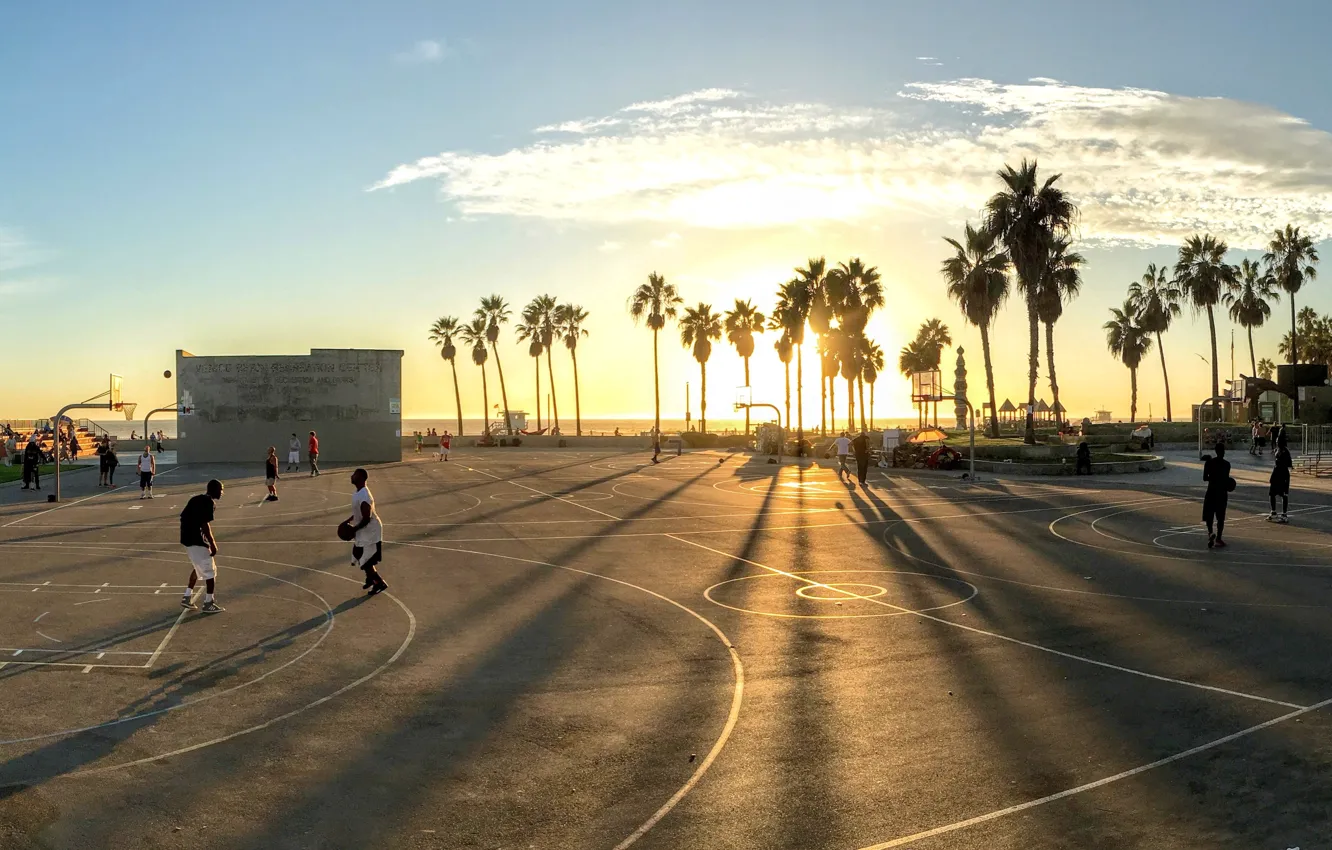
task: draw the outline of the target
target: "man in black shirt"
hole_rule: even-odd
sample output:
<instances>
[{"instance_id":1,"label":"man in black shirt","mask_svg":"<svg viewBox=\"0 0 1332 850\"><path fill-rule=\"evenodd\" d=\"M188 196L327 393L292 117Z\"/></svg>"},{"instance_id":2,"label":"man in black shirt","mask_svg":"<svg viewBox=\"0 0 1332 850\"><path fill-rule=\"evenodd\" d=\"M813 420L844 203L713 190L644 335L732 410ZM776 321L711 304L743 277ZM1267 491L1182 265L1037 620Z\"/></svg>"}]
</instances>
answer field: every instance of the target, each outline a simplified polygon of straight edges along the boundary
<instances>
[{"instance_id":1,"label":"man in black shirt","mask_svg":"<svg viewBox=\"0 0 1332 850\"><path fill-rule=\"evenodd\" d=\"M859 484L863 486L866 484L870 457L869 441L866 433L862 430L850 443L856 460L857 468L857 476Z\"/></svg>"},{"instance_id":2,"label":"man in black shirt","mask_svg":"<svg viewBox=\"0 0 1332 850\"><path fill-rule=\"evenodd\" d=\"M24 490L31 489L30 484L35 485L35 489L40 490L40 463L43 455L33 435L23 453L23 464L22 473Z\"/></svg>"},{"instance_id":3,"label":"man in black shirt","mask_svg":"<svg viewBox=\"0 0 1332 850\"><path fill-rule=\"evenodd\" d=\"M1208 548L1218 547L1223 548L1227 545L1223 539L1223 532L1231 478L1230 479L1231 464L1224 459L1225 451L1224 442L1218 442L1215 447L1215 456L1205 461L1203 469L1203 480L1208 483L1203 502L1203 518L1208 530ZM1213 522L1214 518L1217 523L1213 534Z\"/></svg>"},{"instance_id":4,"label":"man in black shirt","mask_svg":"<svg viewBox=\"0 0 1332 850\"><path fill-rule=\"evenodd\" d=\"M214 600L217 546L209 525L214 519L215 501L223 496L223 485L218 480L210 480L206 487L206 493L192 497L180 515L181 532L180 539L181 545L185 546L192 565L192 570L180 606L189 610L196 610L192 597L198 579L201 575L206 582L201 612L211 614L225 611Z\"/></svg>"}]
</instances>

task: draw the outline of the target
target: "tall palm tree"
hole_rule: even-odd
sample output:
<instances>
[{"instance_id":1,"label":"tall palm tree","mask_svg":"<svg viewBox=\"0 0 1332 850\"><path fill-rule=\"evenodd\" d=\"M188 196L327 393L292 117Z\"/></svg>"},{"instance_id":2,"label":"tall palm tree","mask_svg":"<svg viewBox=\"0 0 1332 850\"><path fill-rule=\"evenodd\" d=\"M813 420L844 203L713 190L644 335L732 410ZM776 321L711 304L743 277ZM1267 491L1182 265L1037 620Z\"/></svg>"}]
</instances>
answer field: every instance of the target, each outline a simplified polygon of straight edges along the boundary
<instances>
[{"instance_id":1,"label":"tall palm tree","mask_svg":"<svg viewBox=\"0 0 1332 850\"><path fill-rule=\"evenodd\" d=\"M487 320L486 337L495 358L500 381L506 434L513 435L513 430L509 407L507 401L507 392L497 343L501 326L508 323L510 318L510 311L506 300L497 294L481 298L481 307L476 311L476 315Z\"/></svg>"},{"instance_id":2,"label":"tall palm tree","mask_svg":"<svg viewBox=\"0 0 1332 850\"><path fill-rule=\"evenodd\" d=\"M929 370L934 355L932 350L918 337L900 350L898 364L899 370L902 375L909 378L915 373ZM923 426L925 404L920 401L918 409L918 425Z\"/></svg>"},{"instance_id":3,"label":"tall palm tree","mask_svg":"<svg viewBox=\"0 0 1332 850\"><path fill-rule=\"evenodd\" d=\"M1037 305L1038 319L1045 325L1047 362L1055 412L1062 415L1055 365L1053 327L1062 315L1064 304L1079 295L1082 280L1080 270L1085 261L1081 254L1069 250L1070 243L1066 238L1056 237L1051 244Z\"/></svg>"},{"instance_id":4,"label":"tall palm tree","mask_svg":"<svg viewBox=\"0 0 1332 850\"><path fill-rule=\"evenodd\" d=\"M828 333L833 316L832 307L829 302L826 258L808 258L806 267L795 269L795 280L804 291L801 298L803 318L808 321L809 326L820 339ZM827 392L826 387L829 376L825 365L821 370L821 393L820 432L826 435L827 425L824 416L824 407L827 402ZM821 352L827 347L818 341L815 348Z\"/></svg>"},{"instance_id":5,"label":"tall palm tree","mask_svg":"<svg viewBox=\"0 0 1332 850\"><path fill-rule=\"evenodd\" d=\"M1174 268L1174 280L1195 311L1205 311L1208 317L1211 345L1212 396L1217 398L1220 394L1214 307L1220 302L1223 293L1238 283L1238 272L1236 267L1225 262L1228 245L1209 234L1191 236L1179 249L1178 260ZM1214 408L1219 411L1219 402L1214 402Z\"/></svg>"},{"instance_id":6,"label":"tall palm tree","mask_svg":"<svg viewBox=\"0 0 1332 850\"><path fill-rule=\"evenodd\" d=\"M1257 376L1266 380L1272 380L1276 368L1274 362L1268 358L1263 358L1258 360L1256 367Z\"/></svg>"},{"instance_id":7,"label":"tall palm tree","mask_svg":"<svg viewBox=\"0 0 1332 850\"><path fill-rule=\"evenodd\" d=\"M803 452L803 345L809 309L809 289L800 278L795 278L779 287L777 304L772 317L774 331L779 328L795 348L796 368L796 388L797 452Z\"/></svg>"},{"instance_id":8,"label":"tall palm tree","mask_svg":"<svg viewBox=\"0 0 1332 850\"><path fill-rule=\"evenodd\" d=\"M790 334L784 330L775 343L774 347L778 354L779 360L784 366L785 376L785 398L783 423L789 432L791 425L790 421L791 409L791 371L790 367L795 348L792 342ZM775 330L781 327L780 316L775 315L770 319Z\"/></svg>"},{"instance_id":9,"label":"tall palm tree","mask_svg":"<svg viewBox=\"0 0 1332 850\"><path fill-rule=\"evenodd\" d=\"M930 319L922 324L918 330L916 339L921 345L921 350L926 353L926 365L922 371L939 371L941 367L943 349L953 344L949 328L940 319ZM937 402L934 402L934 425L938 426L937 413Z\"/></svg>"},{"instance_id":10,"label":"tall palm tree","mask_svg":"<svg viewBox=\"0 0 1332 850\"><path fill-rule=\"evenodd\" d=\"M588 320L588 314L581 306L569 304L559 305L555 312L555 321L560 335L571 356L575 386L576 436L581 436L581 407L576 349L580 338L588 336L588 331L582 326Z\"/></svg>"},{"instance_id":11,"label":"tall palm tree","mask_svg":"<svg viewBox=\"0 0 1332 850\"><path fill-rule=\"evenodd\" d=\"M485 366L488 356L487 341L487 332L488 322L484 316L475 316L470 323L459 327L458 331L465 344L471 346L471 355L473 363L480 367L483 380L483 435L489 436L490 432L489 421L490 409L488 399L488 387Z\"/></svg>"},{"instance_id":12,"label":"tall palm tree","mask_svg":"<svg viewBox=\"0 0 1332 850\"><path fill-rule=\"evenodd\" d=\"M1288 224L1284 229L1276 231L1274 237L1269 243L1268 250L1263 259L1276 284L1290 296L1291 318L1291 351L1290 360L1292 364L1298 363L1299 345L1297 333L1295 296L1305 281L1316 279L1316 264L1320 260L1311 237L1301 234L1300 229ZM1298 396L1294 401L1293 411L1295 416L1299 415Z\"/></svg>"},{"instance_id":13,"label":"tall palm tree","mask_svg":"<svg viewBox=\"0 0 1332 850\"><path fill-rule=\"evenodd\" d=\"M536 296L524 309L523 315L526 323L534 323L538 331L538 337L546 354L548 381L552 405L551 426L553 434L559 431L558 400L553 377L553 347L557 332L556 320L557 300L549 294ZM542 402L538 396L538 407Z\"/></svg>"},{"instance_id":14,"label":"tall palm tree","mask_svg":"<svg viewBox=\"0 0 1332 850\"><path fill-rule=\"evenodd\" d=\"M536 427L539 432L542 428L542 407L540 388L540 374L541 356L545 350L542 340L543 330L540 316L535 313L530 304L523 310L521 321L515 325L515 332L518 340L527 342L529 356L533 358L535 378L535 397L537 422Z\"/></svg>"},{"instance_id":15,"label":"tall palm tree","mask_svg":"<svg viewBox=\"0 0 1332 850\"><path fill-rule=\"evenodd\" d=\"M1172 422L1170 387L1164 352L1162 336L1181 313L1180 301L1183 297L1182 289L1168 277L1168 268L1149 264L1140 281L1129 283L1128 297L1133 306L1139 326L1146 332L1154 334L1162 368L1166 403L1166 422Z\"/></svg>"},{"instance_id":16,"label":"tall palm tree","mask_svg":"<svg viewBox=\"0 0 1332 850\"><path fill-rule=\"evenodd\" d=\"M706 366L711 353L713 340L720 340L723 332L721 315L713 312L710 305L700 302L696 308L685 308L684 314L679 321L681 332L681 342L684 347L692 349L693 356L700 365L701 371L700 415L700 434L706 433Z\"/></svg>"},{"instance_id":17,"label":"tall palm tree","mask_svg":"<svg viewBox=\"0 0 1332 850\"><path fill-rule=\"evenodd\" d=\"M1038 306L1040 289L1052 243L1055 238L1069 236L1079 211L1063 190L1054 186L1061 175L1057 174L1040 183L1037 177L1037 162L1024 160L1018 170L1006 165L998 174L1005 187L989 199L986 205L985 227L1003 244L1016 272L1018 288L1026 300L1029 328L1028 410L1025 439L1027 443L1035 443L1034 419L1031 412L1034 408L1039 356Z\"/></svg>"},{"instance_id":18,"label":"tall palm tree","mask_svg":"<svg viewBox=\"0 0 1332 850\"><path fill-rule=\"evenodd\" d=\"M876 267L868 267L857 257L840 264L827 275L828 300L838 321L839 339L839 358L842 376L848 381L848 427L854 427L855 383L860 382L864 345L864 334L870 315L885 303L881 278ZM860 388L862 414L861 419L862 429L866 428L863 399L863 383Z\"/></svg>"},{"instance_id":19,"label":"tall palm tree","mask_svg":"<svg viewBox=\"0 0 1332 850\"><path fill-rule=\"evenodd\" d=\"M941 270L947 285L948 295L957 302L968 322L977 327L980 331L991 417L989 425L991 437L998 438L998 411L995 392L989 330L1009 293L1010 285L1008 274L1011 265L1008 257L996 243L996 235L984 229L977 230L966 224L963 242L944 237L955 250L955 255L943 261Z\"/></svg>"},{"instance_id":20,"label":"tall palm tree","mask_svg":"<svg viewBox=\"0 0 1332 850\"><path fill-rule=\"evenodd\" d=\"M749 361L755 349L754 333L763 333L765 326L765 318L750 300L735 299L734 308L725 313L724 327L728 341L735 347L744 364L744 378L746 386L750 386L750 378ZM745 410L745 432L747 436L750 432L750 411L748 406Z\"/></svg>"},{"instance_id":21,"label":"tall palm tree","mask_svg":"<svg viewBox=\"0 0 1332 850\"><path fill-rule=\"evenodd\" d=\"M457 425L459 437L464 434L460 395L457 378L455 357L456 349L452 339L459 333L459 322L456 317L447 316L437 319L431 327L428 337L440 346L441 357L450 364L455 392L455 404L457 416Z\"/></svg>"},{"instance_id":22,"label":"tall palm tree","mask_svg":"<svg viewBox=\"0 0 1332 850\"><path fill-rule=\"evenodd\" d=\"M1119 359L1130 370L1131 382L1131 403L1130 422L1136 421L1137 390L1136 371L1142 359L1149 351L1152 343L1150 335L1137 323L1132 302L1127 300L1121 308L1111 308L1112 319L1103 326L1107 333L1107 347L1111 354Z\"/></svg>"},{"instance_id":23,"label":"tall palm tree","mask_svg":"<svg viewBox=\"0 0 1332 850\"><path fill-rule=\"evenodd\" d=\"M1257 263L1244 258L1240 264L1238 285L1223 294L1223 301L1227 306L1231 321L1246 329L1251 359L1251 375L1257 376L1257 362L1254 350L1252 331L1254 327L1261 327L1272 314L1271 302L1280 298L1274 279Z\"/></svg>"},{"instance_id":24,"label":"tall palm tree","mask_svg":"<svg viewBox=\"0 0 1332 850\"><path fill-rule=\"evenodd\" d=\"M818 340L817 347L820 354L822 403L827 403L826 420L821 409L821 420L824 424L827 432L836 433L835 394L835 379L840 370L839 361L839 350L840 342L838 328L830 327Z\"/></svg>"},{"instance_id":25,"label":"tall palm tree","mask_svg":"<svg viewBox=\"0 0 1332 850\"><path fill-rule=\"evenodd\" d=\"M649 275L648 282L639 286L629 299L629 311L635 322L645 317L647 326L653 332L655 433L659 438L661 416L659 382L658 336L668 319L675 317L683 301L675 287L654 271Z\"/></svg>"},{"instance_id":26,"label":"tall palm tree","mask_svg":"<svg viewBox=\"0 0 1332 850\"><path fill-rule=\"evenodd\" d=\"M870 385L869 428L873 430L874 424L873 416L874 412L875 385L878 377L883 371L885 366L884 352L881 347L871 340L866 340L867 344L863 366L863 380Z\"/></svg>"}]
</instances>

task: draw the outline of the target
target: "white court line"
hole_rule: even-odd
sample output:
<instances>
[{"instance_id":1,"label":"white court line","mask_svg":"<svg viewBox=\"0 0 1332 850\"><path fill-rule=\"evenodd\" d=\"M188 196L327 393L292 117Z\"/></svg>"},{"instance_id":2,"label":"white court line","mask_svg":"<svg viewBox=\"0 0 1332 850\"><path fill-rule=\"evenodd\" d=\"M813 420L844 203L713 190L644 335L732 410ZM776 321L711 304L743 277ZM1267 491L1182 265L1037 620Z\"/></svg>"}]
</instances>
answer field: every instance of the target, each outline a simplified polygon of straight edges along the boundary
<instances>
[{"instance_id":1,"label":"white court line","mask_svg":"<svg viewBox=\"0 0 1332 850\"><path fill-rule=\"evenodd\" d=\"M33 622L36 623L40 622L46 615L50 613L50 611L46 611L36 617Z\"/></svg>"},{"instance_id":2,"label":"white court line","mask_svg":"<svg viewBox=\"0 0 1332 850\"><path fill-rule=\"evenodd\" d=\"M495 480L525 489L533 493L587 510L613 520L620 521L620 517L604 512L580 503L558 496L540 491L536 489L512 480L504 479L482 470L471 470L487 476Z\"/></svg>"},{"instance_id":3,"label":"white court line","mask_svg":"<svg viewBox=\"0 0 1332 850\"><path fill-rule=\"evenodd\" d=\"M100 598L83 601L84 602L75 603L75 608L82 605L91 604L99 602L109 601L107 597L98 597Z\"/></svg>"},{"instance_id":4,"label":"white court line","mask_svg":"<svg viewBox=\"0 0 1332 850\"><path fill-rule=\"evenodd\" d=\"M456 548L415 543L401 543L397 545L433 550L459 552L554 568L607 581L646 593L685 612L707 626L726 648L733 665L734 687L731 705L721 734L693 774L666 802L634 831L612 850L625 850L639 840L663 818L695 787L723 750L737 723L742 703L745 681L744 668L738 652L724 632L710 620L692 609L662 594L632 583L600 574L571 567L524 558Z\"/></svg>"},{"instance_id":5,"label":"white court line","mask_svg":"<svg viewBox=\"0 0 1332 850\"><path fill-rule=\"evenodd\" d=\"M113 493L131 486L126 484L79 499L72 502L60 503L55 507L23 516L0 527L1 528L8 528L23 522L34 517L45 515L65 507L70 507L106 495ZM174 467L159 475L166 475L176 471L180 467Z\"/></svg>"},{"instance_id":6,"label":"white court line","mask_svg":"<svg viewBox=\"0 0 1332 850\"><path fill-rule=\"evenodd\" d=\"M37 630L37 634L42 637L53 642L62 643L63 641L57 638L52 637L46 634L39 630Z\"/></svg>"},{"instance_id":7,"label":"white court line","mask_svg":"<svg viewBox=\"0 0 1332 850\"><path fill-rule=\"evenodd\" d=\"M1020 812L1091 790L1122 780L1215 748L1319 709L1332 705L1332 698L1291 712L1167 757L1113 775L1040 798L971 818L863 848L861 850L886 850L947 833Z\"/></svg>"},{"instance_id":8,"label":"white court line","mask_svg":"<svg viewBox=\"0 0 1332 850\"><path fill-rule=\"evenodd\" d=\"M189 609L182 609L179 615L167 632L163 639L144 665L145 668L150 668L157 660L189 612ZM330 629L332 620L330 618Z\"/></svg>"},{"instance_id":9,"label":"white court line","mask_svg":"<svg viewBox=\"0 0 1332 850\"><path fill-rule=\"evenodd\" d=\"M874 597L864 597L844 591L835 586L823 584L792 573L672 535L666 534L672 539L728 558L755 566L806 584L827 588L851 598L857 598L945 625L1008 642L1069 659L1149 679L1294 709L1307 708L1297 704L1232 690L1169 677L1118 665L1058 650L997 633L961 624L910 609L901 608Z\"/></svg>"}]
</instances>

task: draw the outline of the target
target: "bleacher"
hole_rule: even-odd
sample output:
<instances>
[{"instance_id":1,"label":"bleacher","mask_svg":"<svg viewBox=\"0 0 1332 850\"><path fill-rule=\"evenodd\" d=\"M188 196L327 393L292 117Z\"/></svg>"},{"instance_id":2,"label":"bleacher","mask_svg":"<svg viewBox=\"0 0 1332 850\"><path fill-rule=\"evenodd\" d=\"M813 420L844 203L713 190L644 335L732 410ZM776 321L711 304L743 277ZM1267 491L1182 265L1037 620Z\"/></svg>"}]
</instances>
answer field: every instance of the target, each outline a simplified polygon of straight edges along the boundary
<instances>
[{"instance_id":1,"label":"bleacher","mask_svg":"<svg viewBox=\"0 0 1332 850\"><path fill-rule=\"evenodd\" d=\"M0 426L7 426L15 435L16 451L20 453L26 448L31 434L36 433L38 445L44 456L52 454L56 431L46 432L39 429L50 424L49 420L8 420L0 423ZM83 419L73 422L74 434L79 446L79 459L86 459L94 456L95 443L105 432L89 420Z\"/></svg>"}]
</instances>

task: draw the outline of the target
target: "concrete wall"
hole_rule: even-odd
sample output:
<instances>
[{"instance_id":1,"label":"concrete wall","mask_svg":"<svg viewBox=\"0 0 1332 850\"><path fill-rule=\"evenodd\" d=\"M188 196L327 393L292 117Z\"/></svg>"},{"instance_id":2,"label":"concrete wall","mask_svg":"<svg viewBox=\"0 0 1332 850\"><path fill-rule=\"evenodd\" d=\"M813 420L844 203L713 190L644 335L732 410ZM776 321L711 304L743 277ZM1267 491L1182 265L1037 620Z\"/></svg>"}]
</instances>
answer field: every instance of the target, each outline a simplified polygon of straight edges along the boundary
<instances>
[{"instance_id":1,"label":"concrete wall","mask_svg":"<svg viewBox=\"0 0 1332 850\"><path fill-rule=\"evenodd\" d=\"M354 463L395 462L401 459L401 350L314 349L308 356L196 356L177 350L176 375L178 398L195 412L178 417L178 458L181 463L216 462L247 462L261 465L269 445L276 446L284 463L291 432L301 437L303 464L307 461L304 448L311 429L319 433L321 461Z\"/></svg>"}]
</instances>

